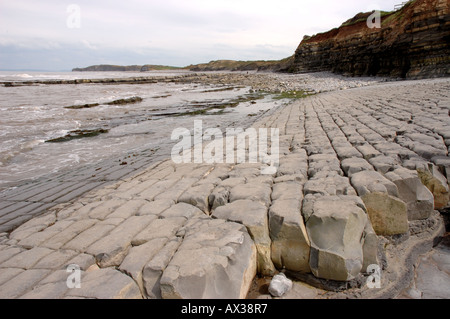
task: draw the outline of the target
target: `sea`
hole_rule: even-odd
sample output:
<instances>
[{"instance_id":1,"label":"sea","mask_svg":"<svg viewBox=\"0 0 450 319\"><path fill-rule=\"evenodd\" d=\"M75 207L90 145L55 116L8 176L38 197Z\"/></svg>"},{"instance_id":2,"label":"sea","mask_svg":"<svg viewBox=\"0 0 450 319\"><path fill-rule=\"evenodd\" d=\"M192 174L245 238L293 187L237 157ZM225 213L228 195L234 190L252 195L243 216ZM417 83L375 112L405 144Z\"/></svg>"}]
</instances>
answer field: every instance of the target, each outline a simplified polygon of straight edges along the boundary
<instances>
[{"instance_id":1,"label":"sea","mask_svg":"<svg viewBox=\"0 0 450 319\"><path fill-rule=\"evenodd\" d=\"M62 80L168 76L179 75L190 72L177 70L140 73L120 72L28 72L0 71L0 191L40 177L99 162L128 153L155 149L159 154L170 156L170 150L177 141L172 139L172 132L177 128L194 129L194 120L202 120L203 129L212 128L219 128L224 131L228 128L245 128L261 116L276 109L287 101L274 99L270 94L255 93L250 87L241 86L165 82L135 84L99 83L75 84L44 84L49 80ZM25 81L45 81L31 85L6 86L1 82L23 82Z\"/></svg>"}]
</instances>

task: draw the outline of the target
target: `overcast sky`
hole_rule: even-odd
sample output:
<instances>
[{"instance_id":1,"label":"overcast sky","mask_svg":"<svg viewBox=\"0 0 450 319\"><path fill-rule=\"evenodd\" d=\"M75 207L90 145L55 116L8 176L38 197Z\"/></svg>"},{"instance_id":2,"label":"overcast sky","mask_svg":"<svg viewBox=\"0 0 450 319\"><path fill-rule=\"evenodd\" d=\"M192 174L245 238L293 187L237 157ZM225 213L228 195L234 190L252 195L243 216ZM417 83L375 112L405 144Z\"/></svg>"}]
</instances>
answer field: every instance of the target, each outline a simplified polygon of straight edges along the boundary
<instances>
[{"instance_id":1,"label":"overcast sky","mask_svg":"<svg viewBox=\"0 0 450 319\"><path fill-rule=\"evenodd\" d=\"M68 0L13 0L0 0L0 69L33 69L58 71L98 64L138 65L147 64L158 64L178 66L201 63L219 59L250 60L269 60L285 58L293 54L304 35L312 35L336 27L359 12L377 9L391 11L400 0L316 0L312 1L296 0L280 0L276 1L258 0L131 0L124 1L106 0Z\"/></svg>"}]
</instances>

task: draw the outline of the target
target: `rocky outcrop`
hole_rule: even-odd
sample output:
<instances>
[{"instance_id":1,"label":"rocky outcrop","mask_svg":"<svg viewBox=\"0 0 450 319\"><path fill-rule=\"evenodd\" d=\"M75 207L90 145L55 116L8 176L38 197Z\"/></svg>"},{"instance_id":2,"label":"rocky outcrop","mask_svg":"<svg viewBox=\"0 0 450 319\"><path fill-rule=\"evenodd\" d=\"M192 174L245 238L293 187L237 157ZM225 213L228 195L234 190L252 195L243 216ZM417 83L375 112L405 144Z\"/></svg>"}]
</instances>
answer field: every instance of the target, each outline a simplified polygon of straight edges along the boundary
<instances>
[{"instance_id":1,"label":"rocky outcrop","mask_svg":"<svg viewBox=\"0 0 450 319\"><path fill-rule=\"evenodd\" d=\"M207 63L192 65L185 67L191 71L224 71L266 71L281 72L288 71L292 64L294 58L295 57L291 56L282 60L264 61L243 61L225 60L221 60L211 61Z\"/></svg>"},{"instance_id":2,"label":"rocky outcrop","mask_svg":"<svg viewBox=\"0 0 450 319\"><path fill-rule=\"evenodd\" d=\"M142 72L160 70L165 70L180 69L177 67L158 65L132 65L128 66L114 65L93 65L88 67L82 68L73 68L71 72L129 72Z\"/></svg>"},{"instance_id":3,"label":"rocky outcrop","mask_svg":"<svg viewBox=\"0 0 450 319\"><path fill-rule=\"evenodd\" d=\"M137 65L126 66L114 65L93 65L88 67L82 68L75 68L71 70L74 72L103 72L107 71L107 72L111 71L120 72L130 71L135 72L140 72L142 67L143 66Z\"/></svg>"},{"instance_id":4,"label":"rocky outcrop","mask_svg":"<svg viewBox=\"0 0 450 319\"><path fill-rule=\"evenodd\" d=\"M450 21L449 4L447 0L414 0L407 3L402 9L392 12L381 12L381 28L368 28L367 19L371 18L371 13L361 13L344 23L338 28L310 37L306 36L296 50L294 64L292 68L293 72L331 71L342 74L355 76L368 75L389 76L405 78L419 78L450 76Z\"/></svg>"}]
</instances>

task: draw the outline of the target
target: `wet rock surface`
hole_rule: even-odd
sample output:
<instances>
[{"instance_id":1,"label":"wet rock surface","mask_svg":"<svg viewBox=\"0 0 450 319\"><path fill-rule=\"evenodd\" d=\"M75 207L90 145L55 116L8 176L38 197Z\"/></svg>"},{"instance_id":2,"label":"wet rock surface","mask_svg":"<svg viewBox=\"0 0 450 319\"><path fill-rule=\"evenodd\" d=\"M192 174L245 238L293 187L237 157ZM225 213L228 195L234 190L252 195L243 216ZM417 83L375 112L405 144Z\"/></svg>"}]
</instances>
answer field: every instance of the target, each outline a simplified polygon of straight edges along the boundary
<instances>
[{"instance_id":1,"label":"wet rock surface","mask_svg":"<svg viewBox=\"0 0 450 319\"><path fill-rule=\"evenodd\" d=\"M66 188L51 180L2 193L0 247L0 297L5 298L226 298L258 297L263 276L272 277L281 271L294 281L291 291L285 293L284 298L397 298L415 282L413 296L442 297L448 289L447 249L432 247L444 232L444 223L436 208L448 188L448 154L431 158L418 151L431 145L435 149L443 149L448 138L445 128L449 128L450 83L448 79L426 81L382 83L362 88L333 91L296 100L259 119L253 124L254 128L279 128L280 158L278 169L270 174L262 174L261 163L234 163L218 164L192 163L176 164L169 158L160 158L138 170L126 170L126 165L118 165L105 176L112 176L108 183L92 185L85 183L86 177L95 174L95 169L70 173L75 182ZM67 285L67 265L79 265L81 289L74 289ZM439 181L441 188L424 185L430 193L419 187L420 173L416 173L424 164L430 176ZM399 143L395 138L406 133L425 135L414 143ZM434 291L429 277L442 279ZM379 288L368 287L367 282L380 283ZM391 202L397 203L400 208L393 213ZM32 212L41 207L40 215ZM435 135L442 137L438 145ZM434 198L432 210L430 192Z\"/></svg>"}]
</instances>

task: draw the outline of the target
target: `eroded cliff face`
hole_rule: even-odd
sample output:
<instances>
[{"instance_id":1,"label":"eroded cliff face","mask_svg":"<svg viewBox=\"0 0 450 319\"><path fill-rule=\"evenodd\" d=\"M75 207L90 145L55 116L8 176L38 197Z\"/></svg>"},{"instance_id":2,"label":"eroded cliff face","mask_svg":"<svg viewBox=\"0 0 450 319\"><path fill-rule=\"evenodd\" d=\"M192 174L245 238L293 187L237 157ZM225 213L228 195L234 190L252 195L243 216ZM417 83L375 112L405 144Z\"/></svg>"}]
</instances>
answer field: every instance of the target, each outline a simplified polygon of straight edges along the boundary
<instances>
[{"instance_id":1,"label":"eroded cliff face","mask_svg":"<svg viewBox=\"0 0 450 319\"><path fill-rule=\"evenodd\" d=\"M441 77L450 75L450 17L448 0L417 0L411 1L398 11L383 14L381 18L381 28L370 29L367 25L367 19L372 13L359 14L339 27L324 33L318 34L312 37L305 37L296 50L292 71L297 72L326 71L355 76L368 75L390 76L405 78L418 78Z\"/></svg>"}]
</instances>

